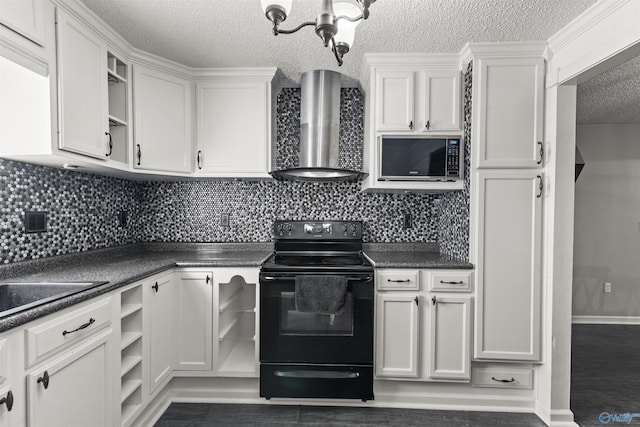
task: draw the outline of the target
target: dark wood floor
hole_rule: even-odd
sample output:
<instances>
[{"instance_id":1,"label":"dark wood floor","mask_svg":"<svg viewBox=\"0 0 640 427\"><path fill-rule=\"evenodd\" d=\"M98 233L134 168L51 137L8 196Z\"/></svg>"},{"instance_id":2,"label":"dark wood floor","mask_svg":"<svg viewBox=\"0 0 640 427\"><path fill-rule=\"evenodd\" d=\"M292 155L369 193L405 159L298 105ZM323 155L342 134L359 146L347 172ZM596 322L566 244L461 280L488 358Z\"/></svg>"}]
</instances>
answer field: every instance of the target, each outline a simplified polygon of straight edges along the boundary
<instances>
[{"instance_id":1,"label":"dark wood floor","mask_svg":"<svg viewBox=\"0 0 640 427\"><path fill-rule=\"evenodd\" d=\"M572 325L572 365L571 408L579 425L586 427L606 425L598 419L603 412L611 414L638 414L631 420L630 425L640 425L640 325ZM609 425L620 425L627 424L610 420Z\"/></svg>"},{"instance_id":2,"label":"dark wood floor","mask_svg":"<svg viewBox=\"0 0 640 427\"><path fill-rule=\"evenodd\" d=\"M171 405L156 424L156 427L253 426L281 425L334 426L439 426L446 427L471 426L475 427L504 426L544 426L534 414L521 414L455 411L434 411L378 408L322 407L297 406L226 404L180 404ZM629 425L640 425L640 325L573 325L572 338L572 375L571 408L575 415L576 422L583 427L604 426L599 417L604 412L611 414L638 414ZM620 425L625 424L610 420L609 425Z\"/></svg>"},{"instance_id":3,"label":"dark wood floor","mask_svg":"<svg viewBox=\"0 0 640 427\"><path fill-rule=\"evenodd\" d=\"M527 414L451 411L433 411L409 409L334 407L298 406L226 404L179 404L173 403L154 426L159 427L180 427L191 426L195 427L214 426L267 426L274 425L319 426L417 426L450 427L466 426L481 427L498 427L502 426L539 427L544 426L541 420L532 414Z\"/></svg>"}]
</instances>

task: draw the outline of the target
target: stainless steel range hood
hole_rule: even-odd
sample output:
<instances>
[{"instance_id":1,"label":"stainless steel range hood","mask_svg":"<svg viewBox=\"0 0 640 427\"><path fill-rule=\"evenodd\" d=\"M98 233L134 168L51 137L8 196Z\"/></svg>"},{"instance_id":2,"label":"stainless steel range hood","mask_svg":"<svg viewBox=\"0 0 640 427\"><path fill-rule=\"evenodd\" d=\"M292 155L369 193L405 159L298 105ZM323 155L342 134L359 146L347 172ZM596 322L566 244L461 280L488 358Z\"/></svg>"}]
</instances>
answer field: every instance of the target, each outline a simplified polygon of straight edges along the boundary
<instances>
[{"instance_id":1,"label":"stainless steel range hood","mask_svg":"<svg viewBox=\"0 0 640 427\"><path fill-rule=\"evenodd\" d=\"M301 77L301 126L299 160L299 167L279 170L269 172L273 177L280 180L335 182L356 181L360 180L366 176L363 172L338 168L339 148L340 101L340 87L341 75L336 72L325 70L314 70L303 73Z\"/></svg>"}]
</instances>

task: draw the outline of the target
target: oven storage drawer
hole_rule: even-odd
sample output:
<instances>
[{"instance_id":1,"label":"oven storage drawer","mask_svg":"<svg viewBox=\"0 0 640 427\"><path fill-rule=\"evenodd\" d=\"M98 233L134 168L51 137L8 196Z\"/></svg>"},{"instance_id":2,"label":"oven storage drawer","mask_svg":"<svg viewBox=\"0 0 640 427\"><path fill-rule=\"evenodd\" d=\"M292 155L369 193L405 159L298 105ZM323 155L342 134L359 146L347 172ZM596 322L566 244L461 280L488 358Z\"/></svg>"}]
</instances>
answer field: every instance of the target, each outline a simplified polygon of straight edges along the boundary
<instances>
[{"instance_id":1,"label":"oven storage drawer","mask_svg":"<svg viewBox=\"0 0 640 427\"><path fill-rule=\"evenodd\" d=\"M322 365L300 364L290 365L261 363L260 368L260 396L268 399L273 397L278 398L335 398L373 400L373 366L369 365L364 366L344 365Z\"/></svg>"}]
</instances>

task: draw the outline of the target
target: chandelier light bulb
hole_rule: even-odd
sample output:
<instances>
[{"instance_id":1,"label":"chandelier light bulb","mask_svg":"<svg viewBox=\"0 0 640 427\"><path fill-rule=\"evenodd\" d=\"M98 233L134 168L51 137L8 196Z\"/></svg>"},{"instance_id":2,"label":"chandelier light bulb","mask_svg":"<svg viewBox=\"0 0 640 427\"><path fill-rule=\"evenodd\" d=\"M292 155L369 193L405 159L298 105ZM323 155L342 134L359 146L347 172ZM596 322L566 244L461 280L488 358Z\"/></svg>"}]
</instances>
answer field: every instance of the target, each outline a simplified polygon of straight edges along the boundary
<instances>
[{"instance_id":1,"label":"chandelier light bulb","mask_svg":"<svg viewBox=\"0 0 640 427\"><path fill-rule=\"evenodd\" d=\"M353 46L355 35L355 31L361 20L354 22L344 19L337 20L337 34L333 37L337 45L344 45L349 49ZM342 2L333 4L334 14L337 18L341 16L346 16L350 18L357 18L361 13L360 9L354 4Z\"/></svg>"}]
</instances>

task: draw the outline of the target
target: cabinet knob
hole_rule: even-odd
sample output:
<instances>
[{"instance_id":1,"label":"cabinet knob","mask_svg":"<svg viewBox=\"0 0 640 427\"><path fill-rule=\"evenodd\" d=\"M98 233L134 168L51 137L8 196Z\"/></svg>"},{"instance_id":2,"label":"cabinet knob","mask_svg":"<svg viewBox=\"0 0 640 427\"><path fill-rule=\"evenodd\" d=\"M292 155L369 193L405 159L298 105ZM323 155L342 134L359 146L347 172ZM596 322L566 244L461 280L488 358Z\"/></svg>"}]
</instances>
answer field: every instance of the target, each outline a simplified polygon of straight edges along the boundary
<instances>
[{"instance_id":1,"label":"cabinet knob","mask_svg":"<svg viewBox=\"0 0 640 427\"><path fill-rule=\"evenodd\" d=\"M197 165L198 169L202 169L201 158L202 152L200 149L197 153Z\"/></svg>"},{"instance_id":2,"label":"cabinet knob","mask_svg":"<svg viewBox=\"0 0 640 427\"><path fill-rule=\"evenodd\" d=\"M430 128L430 122L428 119L425 125L425 127L428 131Z\"/></svg>"},{"instance_id":3,"label":"cabinet knob","mask_svg":"<svg viewBox=\"0 0 640 427\"><path fill-rule=\"evenodd\" d=\"M137 144L137 165L140 166L141 164L141 148L140 144Z\"/></svg>"},{"instance_id":4,"label":"cabinet knob","mask_svg":"<svg viewBox=\"0 0 640 427\"><path fill-rule=\"evenodd\" d=\"M37 379L37 383L40 384L41 382L45 390L48 389L49 383L49 376L48 371L44 371L43 375Z\"/></svg>"},{"instance_id":5,"label":"cabinet knob","mask_svg":"<svg viewBox=\"0 0 640 427\"><path fill-rule=\"evenodd\" d=\"M431 300L432 301L432 305L436 305L437 301L436 296L433 296Z\"/></svg>"},{"instance_id":6,"label":"cabinet knob","mask_svg":"<svg viewBox=\"0 0 640 427\"><path fill-rule=\"evenodd\" d=\"M413 121L410 121L409 128L411 130L413 130Z\"/></svg>"},{"instance_id":7,"label":"cabinet knob","mask_svg":"<svg viewBox=\"0 0 640 427\"><path fill-rule=\"evenodd\" d=\"M536 196L537 198L541 198L542 197L543 189L543 180L541 175L537 175L538 185L538 186L539 191Z\"/></svg>"},{"instance_id":8,"label":"cabinet knob","mask_svg":"<svg viewBox=\"0 0 640 427\"><path fill-rule=\"evenodd\" d=\"M415 302L418 307L419 304L419 298L417 295L414 299Z\"/></svg>"},{"instance_id":9,"label":"cabinet knob","mask_svg":"<svg viewBox=\"0 0 640 427\"><path fill-rule=\"evenodd\" d=\"M155 283L156 284L152 285L152 289L154 289L157 294L159 288L158 283L159 282L155 282Z\"/></svg>"},{"instance_id":10,"label":"cabinet knob","mask_svg":"<svg viewBox=\"0 0 640 427\"><path fill-rule=\"evenodd\" d=\"M539 146L539 158L537 162L537 164L541 164L543 162L544 156L544 147L543 142L539 141L537 143Z\"/></svg>"},{"instance_id":11,"label":"cabinet knob","mask_svg":"<svg viewBox=\"0 0 640 427\"><path fill-rule=\"evenodd\" d=\"M206 284L209 284L211 280L210 276L208 274L206 277Z\"/></svg>"},{"instance_id":12,"label":"cabinet knob","mask_svg":"<svg viewBox=\"0 0 640 427\"><path fill-rule=\"evenodd\" d=\"M14 399L13 394L11 390L9 390L6 395L6 396L0 399L0 405L5 404L7 408L8 413L9 412L13 409Z\"/></svg>"}]
</instances>

